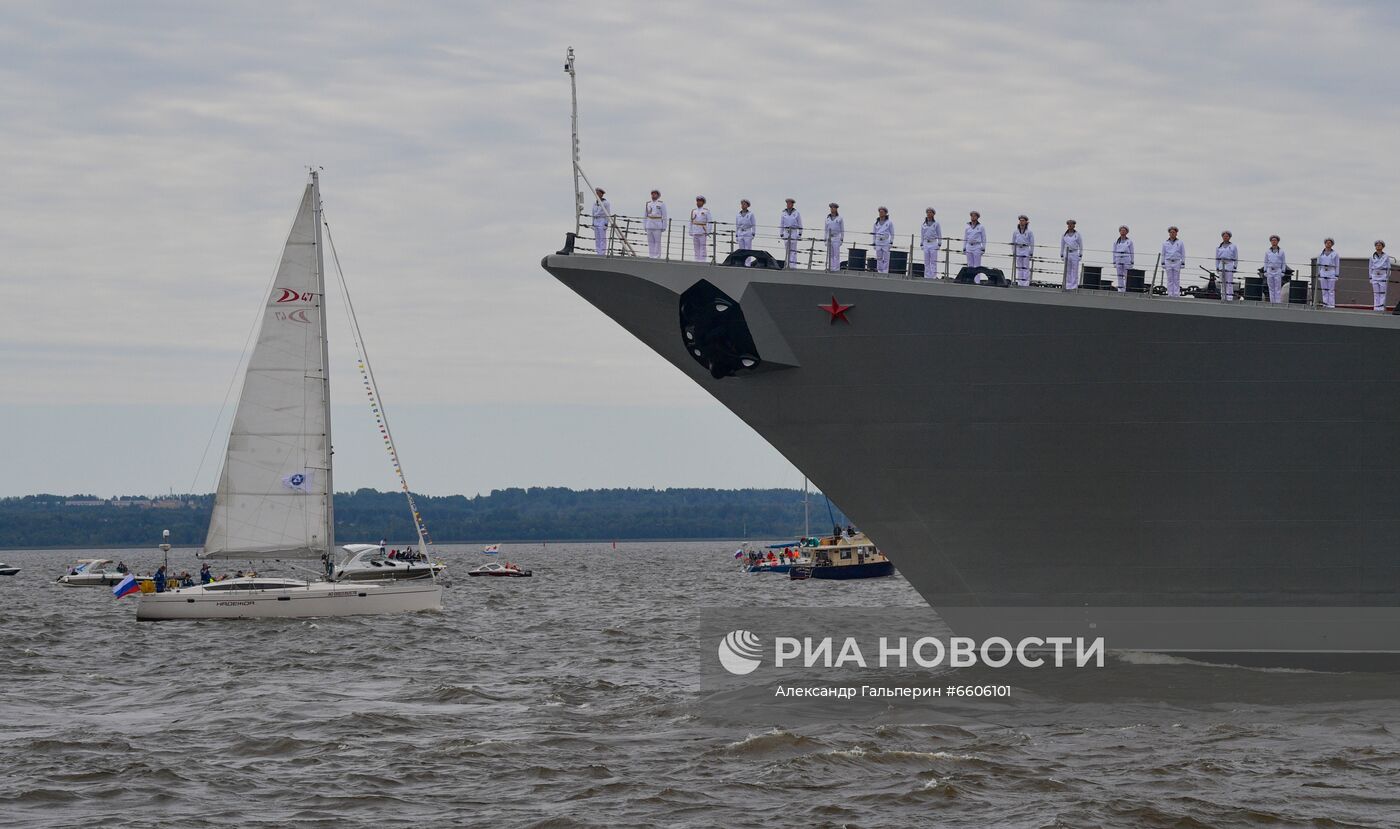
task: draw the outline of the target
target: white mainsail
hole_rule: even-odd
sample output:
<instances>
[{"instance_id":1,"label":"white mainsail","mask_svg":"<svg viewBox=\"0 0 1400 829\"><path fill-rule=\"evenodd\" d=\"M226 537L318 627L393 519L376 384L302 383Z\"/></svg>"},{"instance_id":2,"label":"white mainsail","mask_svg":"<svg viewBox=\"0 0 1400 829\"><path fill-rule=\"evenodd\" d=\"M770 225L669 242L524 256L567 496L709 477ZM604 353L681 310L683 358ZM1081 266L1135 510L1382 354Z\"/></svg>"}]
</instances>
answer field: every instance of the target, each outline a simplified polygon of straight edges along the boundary
<instances>
[{"instance_id":1,"label":"white mainsail","mask_svg":"<svg viewBox=\"0 0 1400 829\"><path fill-rule=\"evenodd\" d=\"M333 548L332 488L324 281L320 243L318 180L313 173L292 226L246 370L242 390L232 426L203 555L209 558L318 558Z\"/></svg>"}]
</instances>

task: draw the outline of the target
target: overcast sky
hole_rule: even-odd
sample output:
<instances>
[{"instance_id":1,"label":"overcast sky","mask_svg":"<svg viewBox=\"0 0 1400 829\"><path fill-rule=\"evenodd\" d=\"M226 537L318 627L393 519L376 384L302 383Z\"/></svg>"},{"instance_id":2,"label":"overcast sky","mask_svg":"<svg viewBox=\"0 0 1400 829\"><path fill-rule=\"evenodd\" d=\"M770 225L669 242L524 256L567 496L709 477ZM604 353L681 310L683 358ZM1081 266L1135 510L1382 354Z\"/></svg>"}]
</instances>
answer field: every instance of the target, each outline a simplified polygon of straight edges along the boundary
<instances>
[{"instance_id":1,"label":"overcast sky","mask_svg":"<svg viewBox=\"0 0 1400 829\"><path fill-rule=\"evenodd\" d=\"M293 216L309 164L323 166L323 199L413 488L430 493L481 492L504 486L801 486L801 475L703 391L539 268L572 225L566 46L578 50L583 166L622 212L635 213L653 185L678 207L703 191L722 219L744 195L769 224L788 194L815 216L834 198L857 227L886 203L901 233L912 232L928 203L952 226L976 207L999 241L1022 211L1052 240L1072 215L1092 248L1106 246L1122 222L1150 249L1176 223L1193 255L1213 248L1220 228L1232 228L1244 258L1256 258L1276 232L1293 261L1306 261L1331 234L1344 255L1365 255L1374 237L1400 237L1397 226L1395 66L1400 6L1381 3L635 3L128 3L8 4L0 8L0 412L9 446L0 465L0 494L211 490L225 438L215 420ZM395 486L369 414L360 407L351 342L332 317L338 488Z\"/></svg>"}]
</instances>

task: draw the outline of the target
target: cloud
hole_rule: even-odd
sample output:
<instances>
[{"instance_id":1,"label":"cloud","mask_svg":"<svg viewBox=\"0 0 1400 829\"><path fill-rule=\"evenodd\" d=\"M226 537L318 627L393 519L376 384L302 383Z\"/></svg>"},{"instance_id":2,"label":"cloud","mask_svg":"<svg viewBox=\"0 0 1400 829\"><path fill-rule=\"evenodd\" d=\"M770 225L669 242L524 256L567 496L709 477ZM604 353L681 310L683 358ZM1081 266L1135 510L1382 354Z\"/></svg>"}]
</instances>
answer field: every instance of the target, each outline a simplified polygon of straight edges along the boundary
<instances>
[{"instance_id":1,"label":"cloud","mask_svg":"<svg viewBox=\"0 0 1400 829\"><path fill-rule=\"evenodd\" d=\"M1147 251L1168 224L1179 224L1192 252L1209 250L1220 227L1232 227L1247 259L1279 231L1292 260L1303 261L1330 234L1345 254L1363 253L1397 215L1387 171L1397 122L1386 63L1400 15L1390 4L883 3L868 8L828 2L779 7L744 4L352 4L10 6L0 13L0 246L1 366L12 403L122 405L169 399L218 405L280 251L309 164L323 165L326 209L386 395L423 404L595 405L710 407L707 395L538 268L572 226L565 46L578 47L583 166L622 212L635 213L653 185L678 206L703 191L721 218L745 195L768 223L789 193L809 212L835 198L855 229L888 203L900 234L914 233L924 205L935 204L950 231L975 207L999 240L1024 211L1045 240L1074 215L1092 247L1104 247L1125 221ZM337 389L356 388L348 339L333 340Z\"/></svg>"}]
</instances>

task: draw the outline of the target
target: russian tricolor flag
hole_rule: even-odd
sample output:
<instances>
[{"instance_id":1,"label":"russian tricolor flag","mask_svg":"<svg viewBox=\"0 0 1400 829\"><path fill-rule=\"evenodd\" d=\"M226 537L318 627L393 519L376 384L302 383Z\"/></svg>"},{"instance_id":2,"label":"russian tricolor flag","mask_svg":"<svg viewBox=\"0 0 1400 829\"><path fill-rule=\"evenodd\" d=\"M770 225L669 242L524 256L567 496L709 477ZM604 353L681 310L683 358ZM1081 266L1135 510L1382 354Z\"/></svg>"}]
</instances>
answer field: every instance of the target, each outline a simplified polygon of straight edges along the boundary
<instances>
[{"instance_id":1,"label":"russian tricolor flag","mask_svg":"<svg viewBox=\"0 0 1400 829\"><path fill-rule=\"evenodd\" d=\"M127 574L123 580L113 587L112 593L115 597L120 598L135 592L139 592L140 588L134 574Z\"/></svg>"}]
</instances>

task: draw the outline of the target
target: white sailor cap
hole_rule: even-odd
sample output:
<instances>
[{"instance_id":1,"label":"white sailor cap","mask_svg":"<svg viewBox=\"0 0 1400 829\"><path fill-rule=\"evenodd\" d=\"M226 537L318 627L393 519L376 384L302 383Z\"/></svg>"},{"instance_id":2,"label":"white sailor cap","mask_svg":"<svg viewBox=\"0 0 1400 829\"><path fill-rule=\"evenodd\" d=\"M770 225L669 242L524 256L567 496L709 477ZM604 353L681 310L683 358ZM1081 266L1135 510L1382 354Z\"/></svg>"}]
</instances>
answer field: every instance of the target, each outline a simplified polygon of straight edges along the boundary
<instances>
[{"instance_id":1,"label":"white sailor cap","mask_svg":"<svg viewBox=\"0 0 1400 829\"><path fill-rule=\"evenodd\" d=\"M1372 244L1380 245L1384 246L1386 244L1384 240L1378 239Z\"/></svg>"},{"instance_id":2,"label":"white sailor cap","mask_svg":"<svg viewBox=\"0 0 1400 829\"><path fill-rule=\"evenodd\" d=\"M706 197L702 195L698 195L695 197L697 201L706 201Z\"/></svg>"},{"instance_id":3,"label":"white sailor cap","mask_svg":"<svg viewBox=\"0 0 1400 829\"><path fill-rule=\"evenodd\" d=\"M888 212L888 208L887 207L882 205L877 208L877 211L881 211Z\"/></svg>"}]
</instances>

